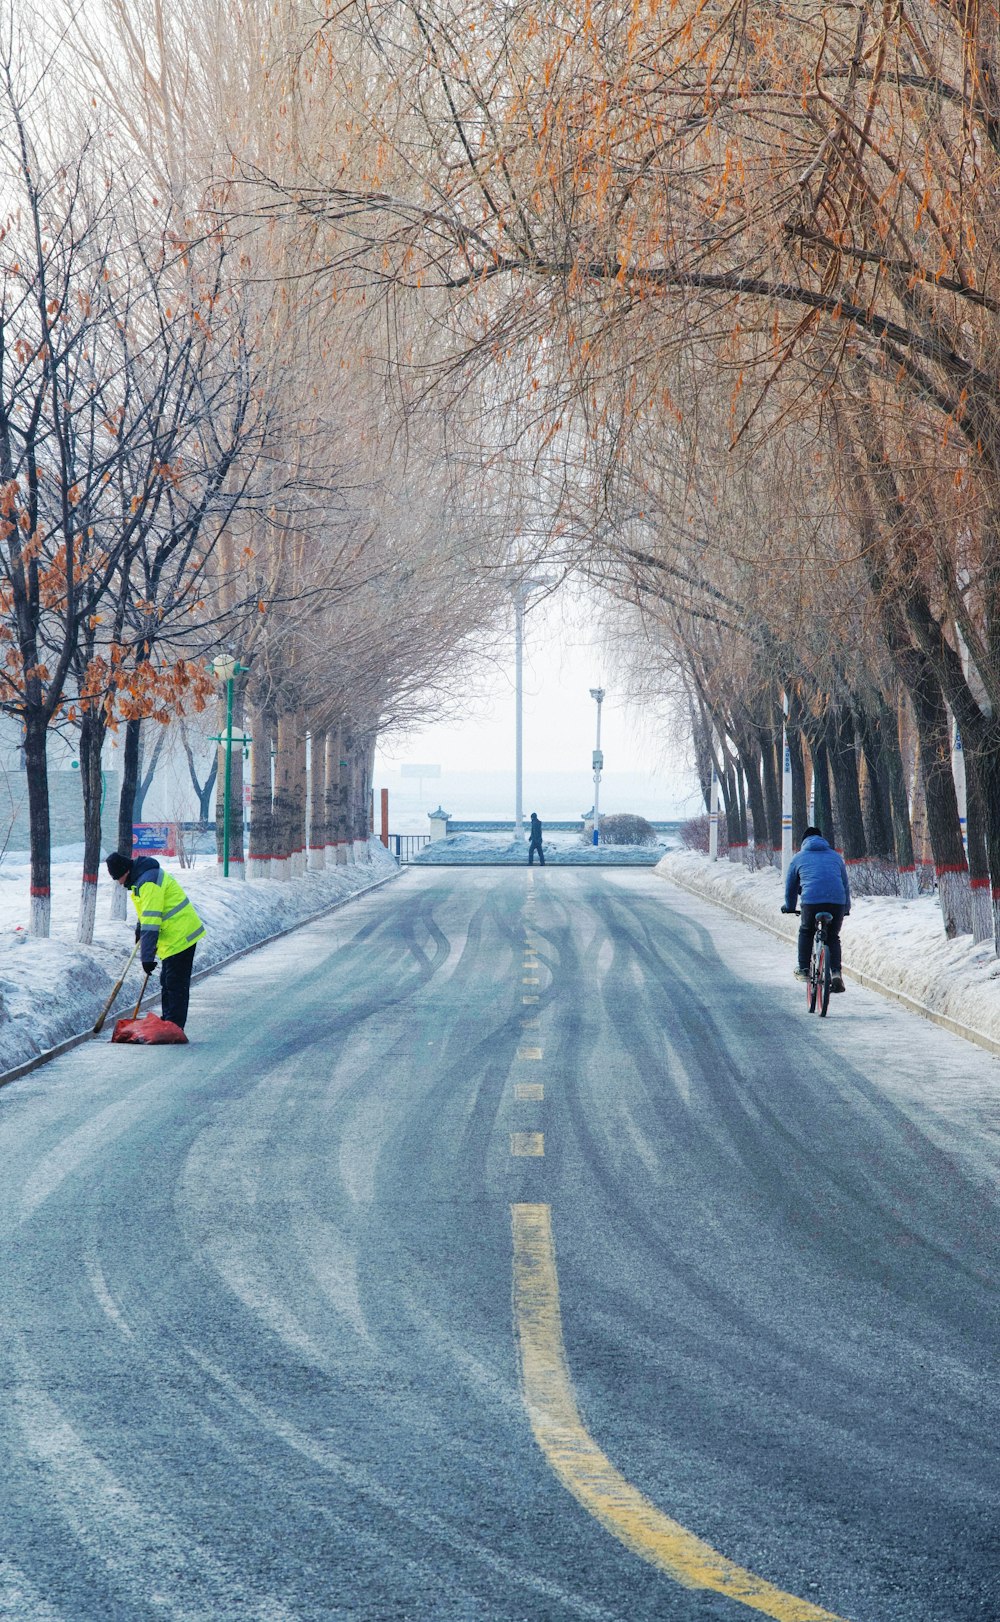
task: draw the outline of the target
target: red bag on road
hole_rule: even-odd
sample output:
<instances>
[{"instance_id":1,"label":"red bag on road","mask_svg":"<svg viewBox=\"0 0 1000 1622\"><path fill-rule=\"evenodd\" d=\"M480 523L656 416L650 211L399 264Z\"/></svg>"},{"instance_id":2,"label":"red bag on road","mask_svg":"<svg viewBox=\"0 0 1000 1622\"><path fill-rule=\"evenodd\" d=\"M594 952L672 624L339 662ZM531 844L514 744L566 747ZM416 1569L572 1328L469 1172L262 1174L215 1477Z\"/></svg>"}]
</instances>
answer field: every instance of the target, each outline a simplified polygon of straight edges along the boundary
<instances>
[{"instance_id":1,"label":"red bag on road","mask_svg":"<svg viewBox=\"0 0 1000 1622\"><path fill-rule=\"evenodd\" d=\"M151 1012L140 1018L123 1018L116 1022L111 1040L115 1043L152 1044L185 1044L189 1041L183 1030L176 1024Z\"/></svg>"}]
</instances>

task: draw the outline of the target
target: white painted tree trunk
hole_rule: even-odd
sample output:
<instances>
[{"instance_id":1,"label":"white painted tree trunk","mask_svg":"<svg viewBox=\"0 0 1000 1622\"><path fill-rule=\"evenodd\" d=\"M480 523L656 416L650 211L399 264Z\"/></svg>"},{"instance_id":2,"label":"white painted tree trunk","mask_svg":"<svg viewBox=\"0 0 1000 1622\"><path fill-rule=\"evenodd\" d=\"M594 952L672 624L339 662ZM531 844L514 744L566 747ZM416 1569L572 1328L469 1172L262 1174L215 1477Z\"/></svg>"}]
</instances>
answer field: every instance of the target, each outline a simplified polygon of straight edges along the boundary
<instances>
[{"instance_id":1,"label":"white painted tree trunk","mask_svg":"<svg viewBox=\"0 0 1000 1622\"><path fill-rule=\"evenodd\" d=\"M51 910L51 898L49 894L41 895L32 894L30 898L29 925L29 932L31 936L39 938L49 938L50 934Z\"/></svg>"},{"instance_id":2,"label":"white painted tree trunk","mask_svg":"<svg viewBox=\"0 0 1000 1622\"><path fill-rule=\"evenodd\" d=\"M976 944L993 939L993 907L988 880L977 880L972 883L972 924L974 941Z\"/></svg>"},{"instance_id":3,"label":"white painted tree trunk","mask_svg":"<svg viewBox=\"0 0 1000 1622\"><path fill-rule=\"evenodd\" d=\"M957 935L972 933L972 910L970 880L967 869L943 870L937 876L938 891L946 937L953 940Z\"/></svg>"},{"instance_id":4,"label":"white painted tree trunk","mask_svg":"<svg viewBox=\"0 0 1000 1622\"><path fill-rule=\"evenodd\" d=\"M96 912L97 890L97 881L85 879L82 882L77 935L78 942L88 944L93 943Z\"/></svg>"}]
</instances>

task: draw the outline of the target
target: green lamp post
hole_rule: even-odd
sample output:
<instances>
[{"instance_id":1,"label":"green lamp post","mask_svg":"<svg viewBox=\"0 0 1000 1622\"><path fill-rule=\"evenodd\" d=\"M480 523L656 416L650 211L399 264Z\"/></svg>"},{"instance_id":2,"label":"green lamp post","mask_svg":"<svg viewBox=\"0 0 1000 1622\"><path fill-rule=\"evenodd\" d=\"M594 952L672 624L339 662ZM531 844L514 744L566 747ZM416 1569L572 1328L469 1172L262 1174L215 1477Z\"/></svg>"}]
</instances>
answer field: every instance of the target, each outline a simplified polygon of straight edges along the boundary
<instances>
[{"instance_id":1,"label":"green lamp post","mask_svg":"<svg viewBox=\"0 0 1000 1622\"><path fill-rule=\"evenodd\" d=\"M212 741L225 745L224 789L223 796L223 876L229 878L230 809L231 789L231 762L233 741L233 698L234 680L237 675L247 673L247 667L242 666L239 660L228 654L222 654L213 661L212 670L217 680L226 683L227 705L226 729L224 734L213 737ZM239 741L245 750L248 741L246 735L241 733Z\"/></svg>"}]
</instances>

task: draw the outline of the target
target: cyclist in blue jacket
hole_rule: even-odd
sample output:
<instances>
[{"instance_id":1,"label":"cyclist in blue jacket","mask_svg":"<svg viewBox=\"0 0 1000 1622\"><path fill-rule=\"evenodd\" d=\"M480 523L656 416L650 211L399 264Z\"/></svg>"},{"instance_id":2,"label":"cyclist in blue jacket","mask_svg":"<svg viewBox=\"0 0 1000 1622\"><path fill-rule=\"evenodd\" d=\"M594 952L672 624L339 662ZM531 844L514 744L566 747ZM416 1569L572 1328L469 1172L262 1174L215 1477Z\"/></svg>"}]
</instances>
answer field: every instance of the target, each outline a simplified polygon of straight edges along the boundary
<instances>
[{"instance_id":1,"label":"cyclist in blue jacket","mask_svg":"<svg viewBox=\"0 0 1000 1622\"><path fill-rule=\"evenodd\" d=\"M799 853L792 858L786 874L785 903L781 910L786 913L794 912L799 899L798 965L794 972L797 979L807 979L818 911L826 911L832 915L827 927L833 992L844 992L840 931L843 920L850 912L851 901L848 872L842 856L830 846L815 826L804 829Z\"/></svg>"}]
</instances>

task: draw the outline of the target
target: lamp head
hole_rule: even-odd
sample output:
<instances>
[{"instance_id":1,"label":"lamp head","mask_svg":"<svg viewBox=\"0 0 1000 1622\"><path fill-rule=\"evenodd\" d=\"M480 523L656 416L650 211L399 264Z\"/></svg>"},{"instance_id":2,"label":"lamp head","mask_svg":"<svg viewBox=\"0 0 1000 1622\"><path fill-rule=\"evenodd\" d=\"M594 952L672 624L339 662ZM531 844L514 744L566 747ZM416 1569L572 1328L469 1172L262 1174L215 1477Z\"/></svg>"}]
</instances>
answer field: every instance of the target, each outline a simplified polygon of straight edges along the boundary
<instances>
[{"instance_id":1,"label":"lamp head","mask_svg":"<svg viewBox=\"0 0 1000 1622\"><path fill-rule=\"evenodd\" d=\"M212 671L217 680L221 682L227 682L231 680L238 674L246 673L246 667L242 666L239 659L228 653L222 653L212 661Z\"/></svg>"},{"instance_id":2,"label":"lamp head","mask_svg":"<svg viewBox=\"0 0 1000 1622\"><path fill-rule=\"evenodd\" d=\"M602 688L592 688L590 691L590 696L599 704L602 702L605 695L605 690Z\"/></svg>"}]
</instances>

